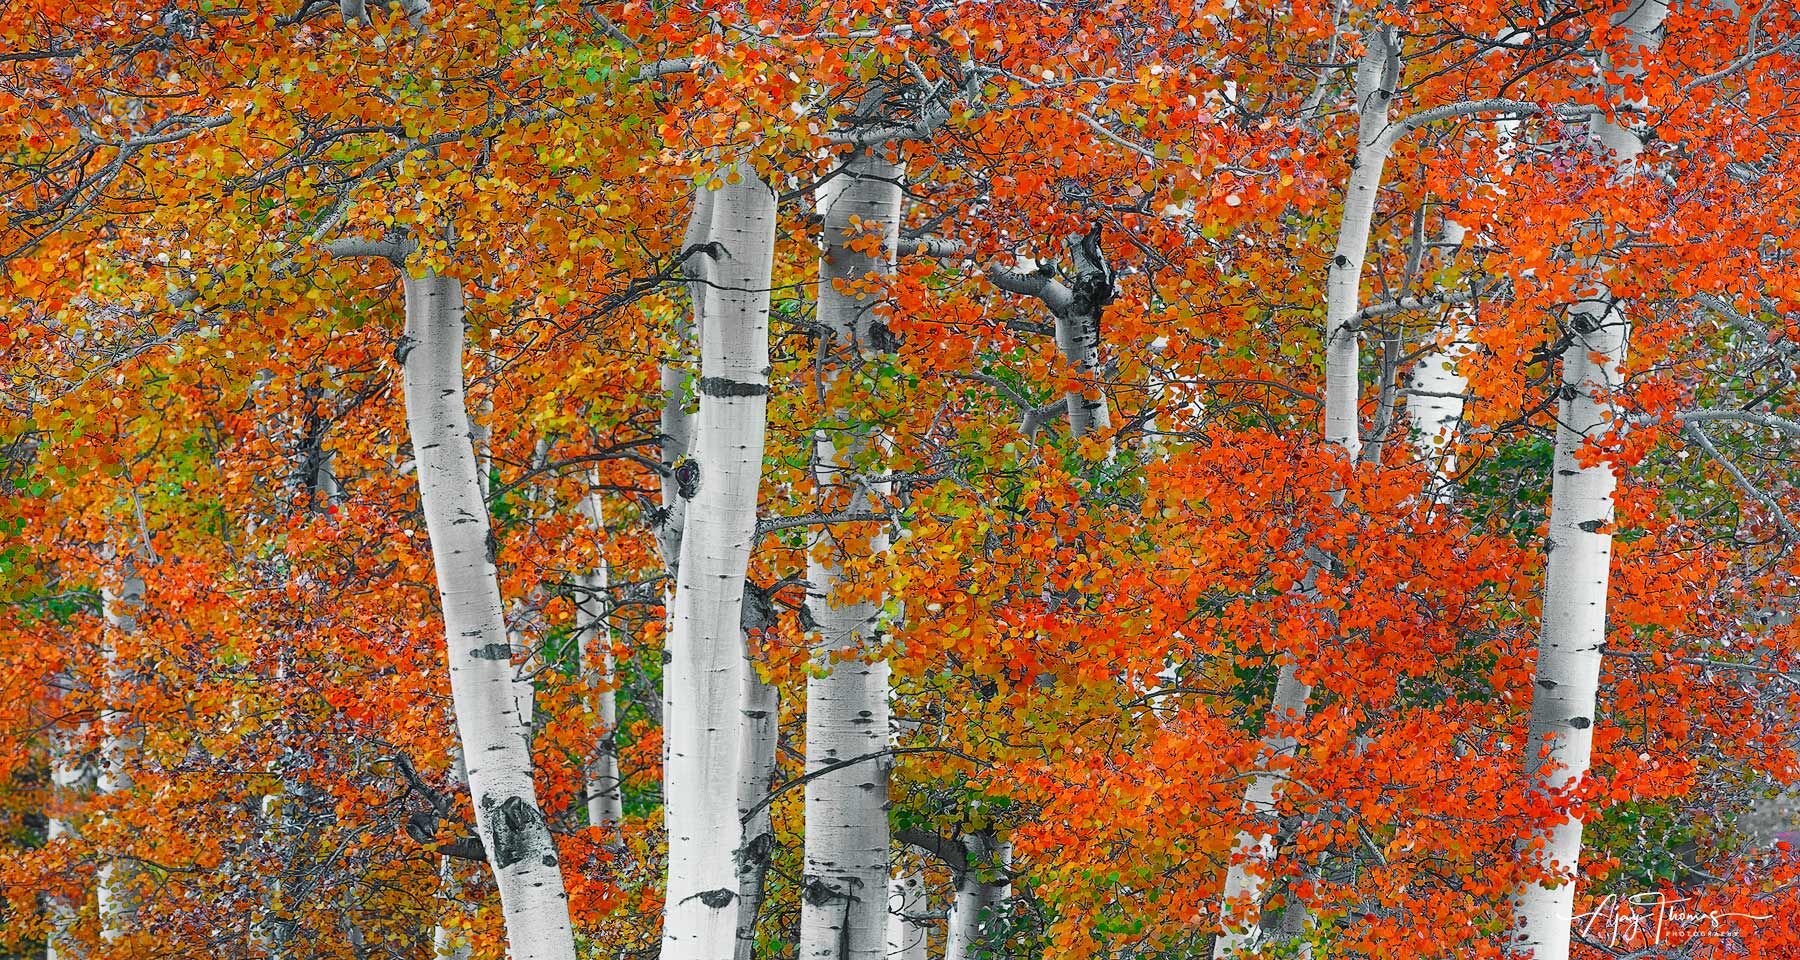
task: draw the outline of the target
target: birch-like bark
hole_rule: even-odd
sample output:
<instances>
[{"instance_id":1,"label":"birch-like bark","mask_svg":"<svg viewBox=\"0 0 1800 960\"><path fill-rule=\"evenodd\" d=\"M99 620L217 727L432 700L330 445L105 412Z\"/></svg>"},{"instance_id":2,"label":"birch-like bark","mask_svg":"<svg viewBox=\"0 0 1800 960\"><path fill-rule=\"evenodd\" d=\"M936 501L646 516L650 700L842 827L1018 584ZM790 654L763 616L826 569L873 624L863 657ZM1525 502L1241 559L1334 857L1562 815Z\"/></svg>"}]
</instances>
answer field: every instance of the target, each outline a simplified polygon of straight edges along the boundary
<instances>
[{"instance_id":1,"label":"birch-like bark","mask_svg":"<svg viewBox=\"0 0 1800 960\"><path fill-rule=\"evenodd\" d=\"M1411 374L1411 394L1406 401L1406 412L1411 425L1415 448L1422 459L1426 460L1438 484L1434 500L1445 503L1449 492L1446 480L1455 473L1456 463L1453 449L1464 414L1465 404L1463 397L1469 382L1455 367L1467 349L1458 339L1460 327L1455 319L1449 319L1434 334L1444 345L1420 358ZM1460 246L1466 234L1465 228L1452 220L1445 220L1442 245L1453 250Z\"/></svg>"},{"instance_id":2,"label":"birch-like bark","mask_svg":"<svg viewBox=\"0 0 1800 960\"><path fill-rule=\"evenodd\" d=\"M882 603L878 600L847 601L841 594L843 546L827 528L818 535L826 542L808 553L808 610L817 631L812 653L817 670L807 681L806 754L809 779L805 789L805 848L799 956L804 960L881 960L886 950L890 839L888 829L888 762L879 758L833 768L847 758L878 755L888 744L888 665L884 659L868 660L865 647L878 641ZM819 201L824 240L817 294L817 317L828 333L820 349L827 352L826 395L859 356L891 351L891 337L873 310L879 295L864 288L871 278L891 274L898 241L901 169L877 148L859 150L822 192ZM871 448L870 432L840 426L854 418L828 403L815 439L815 473L821 491L845 486L858 455ZM856 486L848 510L869 509L868 492ZM875 555L887 549L886 535L875 534L866 549ZM880 249L870 250L871 233L880 240Z\"/></svg>"},{"instance_id":3,"label":"birch-like bark","mask_svg":"<svg viewBox=\"0 0 1800 960\"><path fill-rule=\"evenodd\" d=\"M1588 441L1605 435L1615 423L1610 399L1626 357L1630 325L1594 263L1594 292L1571 309L1555 441L1543 611L1525 761L1527 782L1534 794L1561 795L1579 783L1589 769L1606 624L1616 477L1613 465L1605 460L1584 466L1579 455ZM1569 954L1583 822L1572 815L1538 834L1522 849L1527 859L1567 877L1554 885L1541 882L1526 884L1516 895L1510 953L1540 960L1566 960ZM1660 45L1662 24L1668 12L1665 0L1638 0L1615 20L1634 59L1651 55ZM1635 133L1596 114L1590 121L1590 135L1614 154L1622 177L1631 174L1643 143ZM1605 70L1622 75L1640 75L1644 68L1636 62L1615 67L1604 57Z\"/></svg>"},{"instance_id":4,"label":"birch-like bark","mask_svg":"<svg viewBox=\"0 0 1800 960\"><path fill-rule=\"evenodd\" d=\"M606 535L603 505L599 493L591 492L580 504L579 511L596 532L598 561L594 570L580 578L581 591L577 605L577 641L589 682L599 688L593 704L602 733L591 752L585 770L588 824L613 830L622 821L622 795L616 744L617 710L616 679L609 605L611 596L610 567L604 553Z\"/></svg>"},{"instance_id":5,"label":"birch-like bark","mask_svg":"<svg viewBox=\"0 0 1800 960\"><path fill-rule=\"evenodd\" d=\"M691 319L678 314L671 323L669 352L658 367L663 403L660 413L660 457L664 469L660 478L661 507L652 515L652 524L667 577L664 588L665 636L673 635L676 591L688 500L681 495L673 468L687 458L692 444L695 416L687 411L686 400L690 375L684 364L690 362L697 333L703 326L713 252L710 245L716 193L703 187L696 188L693 209L682 241L683 264L691 305ZM665 681L657 708L659 721L670 714L669 686ZM667 770L669 741L663 737L661 761Z\"/></svg>"},{"instance_id":6,"label":"birch-like bark","mask_svg":"<svg viewBox=\"0 0 1800 960\"><path fill-rule=\"evenodd\" d=\"M445 923L441 917L433 932L433 960L471 960L472 948L465 926L461 928ZM454 857L441 857L439 870L440 896L448 910L460 910L462 882Z\"/></svg>"},{"instance_id":7,"label":"birch-like bark","mask_svg":"<svg viewBox=\"0 0 1800 960\"><path fill-rule=\"evenodd\" d=\"M928 960L928 926L921 918L928 906L922 879L916 873L893 878L890 882L888 905L889 912L887 960Z\"/></svg>"},{"instance_id":8,"label":"birch-like bark","mask_svg":"<svg viewBox=\"0 0 1800 960\"><path fill-rule=\"evenodd\" d=\"M476 470L480 493L485 504L492 496L493 473L492 450L492 434L488 425L493 415L493 401L491 396L482 399L477 416L471 420L470 437L475 452ZM528 753L535 736L533 725L533 713L535 706L535 686L522 670L514 670L513 696L516 702L515 714L525 731ZM514 651L525 649L513 625L520 620L522 603L514 602L509 615L503 600L502 615L507 624L507 641ZM478 350L483 359L483 365L490 373L494 368L494 356ZM543 454L543 442L541 438L531 466L535 468L541 465Z\"/></svg>"},{"instance_id":9,"label":"birch-like bark","mask_svg":"<svg viewBox=\"0 0 1800 960\"><path fill-rule=\"evenodd\" d=\"M689 374L682 363L691 355L694 332L703 326L712 255L694 252L710 242L716 192L701 188L696 191L694 207L684 235L682 251L686 256L683 263L692 310L692 319L678 316L671 324L669 354L658 367L663 400L660 416L661 458L665 471L661 479L661 507L654 524L660 552L672 583L679 566L682 535L688 503L680 494L673 473L674 465L689 454L695 418L687 412L685 404ZM673 609L672 587L665 598Z\"/></svg>"},{"instance_id":10,"label":"birch-like bark","mask_svg":"<svg viewBox=\"0 0 1800 960\"><path fill-rule=\"evenodd\" d=\"M69 816L77 797L95 788L92 768L82 762L76 746L84 737L87 726L84 722L69 729L59 724L50 728L49 736L51 790L47 813L47 843L52 844L77 836ZM49 920L46 936L45 960L58 960L73 955L73 951L65 952L63 945L69 938L69 932L76 920L77 905L61 897L49 897L45 905ZM49 684L54 696L52 712L62 712L63 702L74 689L74 681L68 674L60 672L52 677Z\"/></svg>"},{"instance_id":11,"label":"birch-like bark","mask_svg":"<svg viewBox=\"0 0 1800 960\"><path fill-rule=\"evenodd\" d=\"M527 732L518 715L517 685L494 562L489 517L479 478L464 390L464 317L461 281L431 273L405 277L404 387L408 427L416 459L418 482L439 585L454 708L480 835L498 886L512 960L573 960L575 953L564 887L553 839L536 800Z\"/></svg>"},{"instance_id":12,"label":"birch-like bark","mask_svg":"<svg viewBox=\"0 0 1800 960\"><path fill-rule=\"evenodd\" d=\"M965 865L957 876L954 902L949 915L944 959L949 960L996 960L996 935L1004 921L1006 904L1011 898L1011 844L996 841L991 834L975 833L964 837Z\"/></svg>"},{"instance_id":13,"label":"birch-like bark","mask_svg":"<svg viewBox=\"0 0 1800 960\"><path fill-rule=\"evenodd\" d=\"M103 795L128 792L133 786L130 765L138 745L138 736L129 729L129 711L118 706L132 680L131 671L123 666L117 641L137 633L136 613L142 604L144 585L132 560L123 562L118 590L102 589L102 599L106 638L104 647L106 694L113 716L103 721L101 761L96 780L96 790ZM123 937L137 907L134 891L135 871L117 858L109 857L97 873L96 890L102 940L112 944Z\"/></svg>"},{"instance_id":14,"label":"birch-like bark","mask_svg":"<svg viewBox=\"0 0 1800 960\"><path fill-rule=\"evenodd\" d=\"M1326 441L1342 449L1345 463L1355 464L1361 449L1359 417L1360 331L1355 321L1360 307L1360 284L1381 183L1396 131L1389 123L1389 106L1399 78L1401 60L1391 26L1371 30L1354 78L1358 120L1356 160L1347 183L1334 257L1328 270L1325 341L1326 358L1323 433ZM1244 809L1258 821L1259 828L1239 833L1223 886L1220 918L1221 932L1213 944L1215 960L1251 953L1261 938L1259 915L1274 851L1274 818L1282 780L1267 773L1254 777L1245 791ZM1312 689L1298 678L1298 664L1289 658L1280 665L1270 720L1286 722L1305 718ZM1289 737L1275 736L1264 739L1260 762L1265 768L1279 758L1291 756L1296 746ZM1343 490L1332 490L1333 498L1341 503Z\"/></svg>"},{"instance_id":15,"label":"birch-like bark","mask_svg":"<svg viewBox=\"0 0 1800 960\"><path fill-rule=\"evenodd\" d=\"M776 212L774 193L745 165L738 165L715 195L708 237L714 245L702 305L700 401L690 455L673 469L678 496L686 501L673 618L664 673L666 761L664 791L669 854L662 960L720 960L735 953L738 898L736 860L743 837L736 797L741 749L739 695L746 663L740 621L749 555L754 536L766 419L768 383L768 320Z\"/></svg>"},{"instance_id":16,"label":"birch-like bark","mask_svg":"<svg viewBox=\"0 0 1800 960\"><path fill-rule=\"evenodd\" d=\"M1348 462L1355 463L1360 453L1359 404L1360 330L1355 318L1360 308L1360 285L1384 169L1392 147L1388 108L1398 80L1399 58L1391 28L1380 27L1367 34L1366 51L1356 70L1356 101L1358 113L1358 143L1355 163L1346 184L1341 223L1327 279L1326 349L1324 438L1344 450Z\"/></svg>"},{"instance_id":17,"label":"birch-like bark","mask_svg":"<svg viewBox=\"0 0 1800 960\"><path fill-rule=\"evenodd\" d=\"M1097 230L1087 237L1070 241L1074 273L1070 285L1072 295L1070 309L1055 316L1056 341L1066 360L1082 377L1082 388L1065 394L1071 436L1078 439L1091 433L1110 429L1110 411L1102 386L1103 372L1100 359L1101 321L1103 310L1113 297L1113 279L1100 247L1100 236Z\"/></svg>"},{"instance_id":18,"label":"birch-like bark","mask_svg":"<svg viewBox=\"0 0 1800 960\"><path fill-rule=\"evenodd\" d=\"M1274 859L1276 810L1282 779L1278 776L1266 772L1253 777L1246 790L1243 805L1259 824L1259 830L1239 832L1222 891L1222 932L1214 941L1214 958L1232 957L1254 952L1261 940L1260 910L1268 880L1267 873ZM1291 660L1281 666L1269 714L1269 724L1294 722L1305 716L1311 688L1300 681ZM1262 762L1265 768L1277 760L1293 756L1297 745L1291 736L1271 735L1264 738Z\"/></svg>"},{"instance_id":19,"label":"birch-like bark","mask_svg":"<svg viewBox=\"0 0 1800 960\"><path fill-rule=\"evenodd\" d=\"M754 664L746 661L740 698L742 719L738 795L739 818L745 834L738 856L738 917L734 960L754 960L756 928L764 899L767 874L773 856L775 839L768 797L776 766L776 750L779 733L779 689L761 678Z\"/></svg>"},{"instance_id":20,"label":"birch-like bark","mask_svg":"<svg viewBox=\"0 0 1800 960\"><path fill-rule=\"evenodd\" d=\"M1099 353L1102 312L1113 296L1113 277L1099 247L1100 237L1097 231L1086 237L1071 238L1069 245L1074 268L1068 285L1040 270L1025 271L996 266L987 269L989 280L1002 290L1038 298L1053 315L1056 342L1065 359L1082 379L1082 387L1064 392L1062 406L1073 437L1078 438L1110 426L1109 407L1101 384L1102 370ZM1036 411L1027 411L1020 430L1029 437L1041 422Z\"/></svg>"}]
</instances>

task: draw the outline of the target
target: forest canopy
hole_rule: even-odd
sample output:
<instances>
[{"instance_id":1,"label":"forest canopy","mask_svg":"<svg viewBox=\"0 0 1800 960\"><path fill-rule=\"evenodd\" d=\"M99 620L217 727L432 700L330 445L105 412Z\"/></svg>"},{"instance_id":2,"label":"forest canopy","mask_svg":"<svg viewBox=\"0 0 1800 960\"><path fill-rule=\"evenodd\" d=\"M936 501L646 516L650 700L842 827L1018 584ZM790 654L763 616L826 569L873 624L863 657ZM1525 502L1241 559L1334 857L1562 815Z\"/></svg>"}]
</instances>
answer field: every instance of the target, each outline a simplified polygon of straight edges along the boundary
<instances>
[{"instance_id":1,"label":"forest canopy","mask_svg":"<svg viewBox=\"0 0 1800 960\"><path fill-rule=\"evenodd\" d=\"M1539 0L1535 3L1218 0L727 0L279 0L16 0L0 13L0 957L54 960L939 960L1800 958L1800 623L1800 9L1778 0Z\"/></svg>"}]
</instances>

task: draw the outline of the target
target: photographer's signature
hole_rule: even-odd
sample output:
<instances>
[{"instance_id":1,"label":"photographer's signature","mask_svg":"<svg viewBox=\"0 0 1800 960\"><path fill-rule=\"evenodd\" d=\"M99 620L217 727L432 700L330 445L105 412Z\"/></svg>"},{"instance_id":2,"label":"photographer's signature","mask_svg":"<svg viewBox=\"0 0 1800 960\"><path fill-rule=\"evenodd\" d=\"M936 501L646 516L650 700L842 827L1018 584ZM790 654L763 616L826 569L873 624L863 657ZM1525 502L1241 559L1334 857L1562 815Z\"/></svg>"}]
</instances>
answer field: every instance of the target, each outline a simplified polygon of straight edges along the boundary
<instances>
[{"instance_id":1,"label":"photographer's signature","mask_svg":"<svg viewBox=\"0 0 1800 960\"><path fill-rule=\"evenodd\" d=\"M1576 926L1583 937L1612 946L1656 946L1668 941L1697 939L1727 930L1727 921L1737 920L1760 921L1772 919L1772 915L1756 915L1717 910L1705 910L1690 906L1691 898L1673 896L1663 891L1622 895L1613 894L1603 897L1591 911L1575 916Z\"/></svg>"}]
</instances>

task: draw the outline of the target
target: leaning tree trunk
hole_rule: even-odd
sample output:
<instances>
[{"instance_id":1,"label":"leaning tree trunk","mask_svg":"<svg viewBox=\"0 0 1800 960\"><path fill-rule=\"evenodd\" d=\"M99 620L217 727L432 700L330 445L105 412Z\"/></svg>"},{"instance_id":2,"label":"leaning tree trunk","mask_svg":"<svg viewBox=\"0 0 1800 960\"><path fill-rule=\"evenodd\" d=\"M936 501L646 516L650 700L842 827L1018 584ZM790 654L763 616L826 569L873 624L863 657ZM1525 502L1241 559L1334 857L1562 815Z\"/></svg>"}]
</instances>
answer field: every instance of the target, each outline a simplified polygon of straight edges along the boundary
<instances>
[{"instance_id":1,"label":"leaning tree trunk","mask_svg":"<svg viewBox=\"0 0 1800 960\"><path fill-rule=\"evenodd\" d=\"M768 319L776 213L774 193L745 165L738 165L712 200L711 250L702 310L700 400L690 455L673 469L678 495L686 502L672 624L664 673L666 757L664 791L669 854L662 960L718 960L733 955L737 928L737 857L743 836L735 786L739 778L740 687L746 666L740 622L748 561L755 531L768 393Z\"/></svg>"},{"instance_id":2,"label":"leaning tree trunk","mask_svg":"<svg viewBox=\"0 0 1800 960\"><path fill-rule=\"evenodd\" d=\"M1614 422L1610 398L1626 358L1629 324L1601 278L1596 277L1592 294L1571 309L1555 441L1543 611L1525 761L1529 789L1542 796L1561 796L1578 784L1589 770L1606 623L1616 474L1607 460L1583 462L1582 451L1589 441L1606 435ZM1570 816L1535 834L1523 853L1538 865L1562 875L1555 883L1527 883L1515 897L1511 953L1540 960L1567 960L1569 949L1583 827L1580 817ZM1665 0L1640 0L1615 20L1634 56L1647 56L1656 50L1667 11ZM1630 174L1643 143L1633 132L1598 115L1590 121L1590 135L1613 152L1622 173ZM1634 63L1616 68L1618 75L1642 75L1643 66Z\"/></svg>"},{"instance_id":3,"label":"leaning tree trunk","mask_svg":"<svg viewBox=\"0 0 1800 960\"><path fill-rule=\"evenodd\" d=\"M439 586L454 708L479 832L498 886L512 960L574 960L575 950L556 846L536 800L528 735L517 714L516 681L495 568L489 517L479 478L464 390L463 365L465 334L461 283L455 279L429 273L405 279L404 386L408 426L417 464L417 477Z\"/></svg>"},{"instance_id":4,"label":"leaning tree trunk","mask_svg":"<svg viewBox=\"0 0 1800 960\"><path fill-rule=\"evenodd\" d=\"M804 960L882 960L886 950L889 855L887 761L879 756L888 745L888 665L884 659L868 660L865 647L879 642L880 600L850 601L842 594L844 553L857 548L876 554L886 549L886 536L876 533L862 549L856 540L839 540L826 526L808 560L808 611L817 631L813 654L816 670L807 681L806 742L805 847L799 956ZM891 273L898 240L901 169L872 148L853 155L820 197L824 242L817 293L817 317L826 330L819 349L826 354L826 404L815 440L816 479L821 492L852 484L851 509L869 508L868 492L850 478L858 455L869 449L870 431L839 427L853 418L829 400L854 361L864 354L891 351L891 335L873 310L878 294L864 289L870 278Z\"/></svg>"},{"instance_id":5,"label":"leaning tree trunk","mask_svg":"<svg viewBox=\"0 0 1800 960\"><path fill-rule=\"evenodd\" d=\"M1359 399L1360 333L1355 322L1360 306L1360 282L1385 165L1392 148L1387 110L1399 75L1399 54L1389 28L1370 32L1366 52L1357 65L1358 149L1346 189L1336 249L1328 272L1325 342L1326 359L1323 431L1326 441L1342 449L1345 463L1354 464L1360 452ZM1265 772L1253 778L1246 789L1243 807L1260 825L1239 834L1223 886L1221 909L1221 933L1214 941L1214 957L1220 960L1252 951L1260 938L1259 914L1274 853L1274 823L1282 778ZM1308 710L1311 689L1298 678L1298 664L1290 658L1281 663L1269 721L1283 723L1301 720ZM1296 745L1290 737L1266 736L1259 762L1265 769L1278 759L1291 755ZM1333 489L1333 499L1342 502L1343 490Z\"/></svg>"}]
</instances>

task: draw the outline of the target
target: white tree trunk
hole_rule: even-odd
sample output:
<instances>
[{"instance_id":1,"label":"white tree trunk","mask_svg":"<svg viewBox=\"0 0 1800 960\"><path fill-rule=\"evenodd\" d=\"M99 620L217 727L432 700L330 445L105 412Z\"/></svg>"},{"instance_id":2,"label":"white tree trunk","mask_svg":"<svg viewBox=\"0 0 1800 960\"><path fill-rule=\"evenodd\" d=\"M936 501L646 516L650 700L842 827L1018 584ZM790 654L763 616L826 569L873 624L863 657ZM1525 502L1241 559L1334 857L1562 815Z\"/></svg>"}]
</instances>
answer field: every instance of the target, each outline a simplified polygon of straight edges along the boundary
<instances>
[{"instance_id":1,"label":"white tree trunk","mask_svg":"<svg viewBox=\"0 0 1800 960\"><path fill-rule=\"evenodd\" d=\"M466 927L457 928L440 921L433 930L433 957L437 960L471 960L472 950ZM440 861L440 883L441 897L449 909L460 911L460 900L462 883L454 858L442 857Z\"/></svg>"},{"instance_id":2,"label":"white tree trunk","mask_svg":"<svg viewBox=\"0 0 1800 960\"><path fill-rule=\"evenodd\" d=\"M123 688L132 681L131 671L122 666L116 639L133 635L137 630L136 613L141 605L144 585L131 560L124 562L117 591L102 589L102 599L106 638L104 648L107 700L116 706L127 693ZM134 888L135 871L115 858L108 858L99 869L95 887L102 939L110 944L123 937L137 907ZM130 728L130 711L113 705L113 716L103 721L103 736L95 788L102 795L128 792L133 786L130 766L138 744L138 737Z\"/></svg>"},{"instance_id":3,"label":"white tree trunk","mask_svg":"<svg viewBox=\"0 0 1800 960\"><path fill-rule=\"evenodd\" d=\"M667 357L658 365L663 402L660 414L661 456L663 466L670 469L690 452L695 418L686 411L685 402L689 375L683 364L691 360L694 332L702 326L712 258L704 253L692 252L711 241L712 216L716 200L715 191L696 189L694 207L683 238L684 268L692 311L691 320L679 317L672 322ZM688 501L680 495L671 472L661 477L661 513L656 517L655 530L664 565L672 581L679 567L681 543ZM673 607L673 586L665 597L670 611Z\"/></svg>"},{"instance_id":4,"label":"white tree trunk","mask_svg":"<svg viewBox=\"0 0 1800 960\"><path fill-rule=\"evenodd\" d=\"M606 537L603 504L597 491L585 497L578 508L597 534L597 560L595 571L580 578L581 593L577 605L577 641L590 682L603 688L595 695L593 704L602 733L589 758L584 774L589 824L614 829L622 819L622 794L616 746L617 706L613 637L610 625L610 568L604 554Z\"/></svg>"},{"instance_id":5,"label":"white tree trunk","mask_svg":"<svg viewBox=\"0 0 1800 960\"><path fill-rule=\"evenodd\" d=\"M808 553L808 610L817 631L812 657L820 673L809 674L807 685L806 744L808 780L805 789L805 856L799 957L803 960L881 960L886 951L889 867L888 762L876 756L889 745L887 661L866 659L865 647L878 641L880 601L845 602L838 594L843 577L837 552L843 549L827 527L819 535L826 543ZM829 332L820 348L827 351L827 394L859 355L890 351L889 335L874 312L877 296L852 286L892 272L898 237L901 169L872 150L848 159L844 169L820 194L824 241L817 292L817 317ZM845 487L853 460L868 448L867 433L820 431L815 438L816 478L821 491ZM883 247L876 253L852 248L877 231ZM822 410L822 420L839 424L851 419L844 410ZM855 489L851 509L868 508L867 492ZM877 534L867 548L875 554L887 549L886 536Z\"/></svg>"},{"instance_id":6,"label":"white tree trunk","mask_svg":"<svg viewBox=\"0 0 1800 960\"><path fill-rule=\"evenodd\" d=\"M1282 780L1279 776L1264 774L1253 777L1245 793L1244 807L1258 822L1259 830L1239 832L1222 892L1221 920L1224 929L1214 942L1214 958L1231 957L1254 951L1261 940L1260 909L1275 851L1276 807ZM1304 717L1311 688L1299 681L1292 661L1281 666L1267 723L1286 722ZM1292 737L1271 736L1264 738L1262 762L1265 766L1275 759L1291 756L1297 746Z\"/></svg>"},{"instance_id":7,"label":"white tree trunk","mask_svg":"<svg viewBox=\"0 0 1800 960\"><path fill-rule=\"evenodd\" d=\"M454 708L480 835L498 885L512 960L574 960L574 943L555 845L536 800L527 732L517 713L516 681L493 557L489 517L478 474L463 384L464 325L462 288L458 280L430 274L405 278L404 386L408 426L417 462L417 477L439 585Z\"/></svg>"},{"instance_id":8,"label":"white tree trunk","mask_svg":"<svg viewBox=\"0 0 1800 960\"><path fill-rule=\"evenodd\" d=\"M756 924L763 904L767 872L773 855L775 838L768 799L776 764L776 750L779 733L779 689L759 677L754 664L746 662L740 697L742 720L738 796L739 819L745 833L738 858L738 912L735 960L752 960L755 953Z\"/></svg>"},{"instance_id":9,"label":"white tree trunk","mask_svg":"<svg viewBox=\"0 0 1800 960\"><path fill-rule=\"evenodd\" d=\"M1464 395L1469 380L1457 370L1458 362L1469 353L1470 346L1459 339L1462 326L1455 311L1440 326L1434 335L1443 344L1417 361L1411 376L1412 395L1407 398L1406 410L1416 451L1431 471L1435 481L1434 504L1447 505L1452 497L1451 478L1456 472L1455 446L1465 413ZM1453 220L1445 219L1442 245L1454 250L1463 243L1467 229Z\"/></svg>"},{"instance_id":10,"label":"white tree trunk","mask_svg":"<svg viewBox=\"0 0 1800 960\"><path fill-rule=\"evenodd\" d=\"M1072 437L1078 438L1110 428L1110 411L1102 383L1103 371L1100 359L1101 317L1105 304L1096 301L1097 291L1104 287L1109 295L1112 281L1105 264L1094 260L1080 239L1073 239L1070 244L1075 277L1071 277L1072 304L1070 310L1055 313L1055 339L1066 361L1077 371L1085 382L1084 388L1065 393L1066 413Z\"/></svg>"},{"instance_id":11,"label":"white tree trunk","mask_svg":"<svg viewBox=\"0 0 1800 960\"><path fill-rule=\"evenodd\" d=\"M1369 31L1366 52L1357 67L1358 142L1356 160L1346 185L1340 229L1327 280L1326 352L1324 438L1345 451L1347 461L1354 464L1360 455L1359 401L1360 333L1355 320L1360 307L1360 284L1386 161L1391 151L1388 106L1398 78L1398 53L1387 28Z\"/></svg>"},{"instance_id":12,"label":"white tree trunk","mask_svg":"<svg viewBox=\"0 0 1800 960\"><path fill-rule=\"evenodd\" d=\"M1606 623L1616 476L1612 465L1604 460L1584 467L1578 456L1587 440L1604 435L1613 424L1610 396L1620 385L1619 374L1626 357L1630 324L1603 281L1596 277L1593 294L1570 310L1569 343L1562 354L1563 384L1555 441L1543 610L1524 771L1533 792L1550 795L1572 788L1589 770ZM1568 877L1563 883L1530 883L1517 892L1511 953L1539 960L1567 960L1584 823L1571 816L1536 836L1523 855ZM1664 0L1640 0L1614 21L1635 53L1647 55L1658 47L1667 8ZM1622 172L1629 174L1643 145L1632 131L1597 117L1589 125L1594 138L1613 151ZM1620 73L1641 74L1641 66L1622 67Z\"/></svg>"},{"instance_id":13,"label":"white tree trunk","mask_svg":"<svg viewBox=\"0 0 1800 960\"><path fill-rule=\"evenodd\" d=\"M1414 392L1407 400L1406 409L1412 428L1415 447L1420 457L1426 461L1437 483L1436 500L1442 502L1450 493L1446 482L1456 469L1454 447L1464 412L1465 402L1461 396L1468 387L1468 379L1456 370L1456 365L1466 351L1456 342L1457 326L1448 322L1438 332L1438 336L1447 341L1443 348L1431 351L1418 361L1412 373L1411 388Z\"/></svg>"},{"instance_id":14,"label":"white tree trunk","mask_svg":"<svg viewBox=\"0 0 1800 960\"><path fill-rule=\"evenodd\" d=\"M927 906L923 882L917 874L894 878L890 883L888 907L889 911L887 960L927 960L929 927L925 922L912 919L923 914Z\"/></svg>"},{"instance_id":15,"label":"white tree trunk","mask_svg":"<svg viewBox=\"0 0 1800 960\"><path fill-rule=\"evenodd\" d=\"M1323 422L1324 439L1342 449L1345 463L1355 464L1361 449L1359 414L1360 332L1355 321L1360 308L1360 283L1385 164L1393 146L1387 110L1399 75L1399 53L1387 28L1370 31L1366 51L1357 68L1358 147L1356 161L1347 183L1336 247L1327 280L1325 399ZM1221 931L1214 944L1214 960L1232 957L1253 950L1261 938L1259 914L1274 849L1273 817L1282 784L1279 777L1259 774L1246 789L1244 806L1262 825L1258 830L1241 832L1222 888ZM1280 665L1270 718L1303 719L1308 709L1311 688L1297 679L1298 664L1289 658ZM1275 737L1264 739L1261 763L1292 753L1295 745L1287 738ZM1341 502L1342 490L1333 490L1333 498Z\"/></svg>"},{"instance_id":16,"label":"white tree trunk","mask_svg":"<svg viewBox=\"0 0 1800 960\"><path fill-rule=\"evenodd\" d=\"M68 816L78 796L94 788L92 769L81 761L78 746L88 728L85 723L71 728L56 726L49 731L51 791L46 811L47 843L52 844L77 836ZM59 896L47 900L46 909L49 917L45 953L46 960L60 960L65 955L62 946L76 920L77 905ZM49 685L55 699L51 708L52 715L66 712L61 703L74 688L74 681L68 674L59 672L53 676Z\"/></svg>"},{"instance_id":17,"label":"white tree trunk","mask_svg":"<svg viewBox=\"0 0 1800 960\"><path fill-rule=\"evenodd\" d=\"M1011 899L1010 873L1012 852L1010 843L997 843L984 834L964 837L965 865L957 879L954 903L950 911L944 958L950 960L1001 960L994 937L1003 920L1007 902Z\"/></svg>"},{"instance_id":18,"label":"white tree trunk","mask_svg":"<svg viewBox=\"0 0 1800 960\"><path fill-rule=\"evenodd\" d=\"M687 501L664 683L666 761L664 795L669 854L662 960L721 960L734 954L738 896L735 858L742 841L736 793L741 747L739 698L745 659L740 621L748 559L754 537L765 431L768 382L768 319L776 213L774 194L746 165L738 165L714 198L709 239L719 245L708 272L702 308L700 403L690 456L676 467L677 495Z\"/></svg>"}]
</instances>

